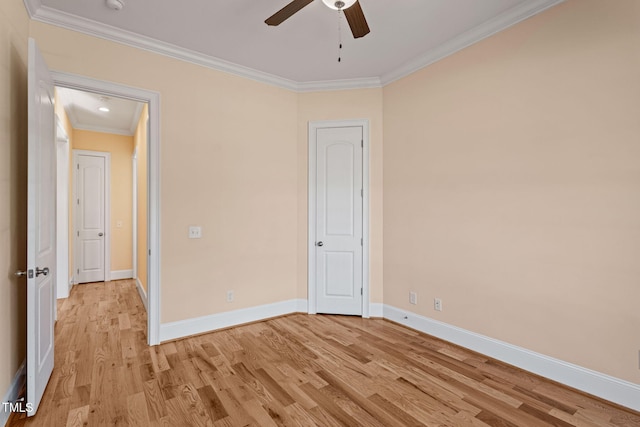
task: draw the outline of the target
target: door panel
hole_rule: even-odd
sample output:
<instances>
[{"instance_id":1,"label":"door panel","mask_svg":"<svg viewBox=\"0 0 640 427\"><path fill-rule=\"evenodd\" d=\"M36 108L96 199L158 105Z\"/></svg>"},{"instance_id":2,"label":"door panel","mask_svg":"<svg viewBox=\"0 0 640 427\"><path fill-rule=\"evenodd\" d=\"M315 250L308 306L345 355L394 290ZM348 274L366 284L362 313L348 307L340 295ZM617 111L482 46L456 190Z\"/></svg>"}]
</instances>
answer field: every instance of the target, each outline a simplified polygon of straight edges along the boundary
<instances>
[{"instance_id":1,"label":"door panel","mask_svg":"<svg viewBox=\"0 0 640 427\"><path fill-rule=\"evenodd\" d=\"M327 236L353 236L355 227L354 208L354 177L355 171L354 148L352 144L341 142L326 146L324 155L326 171L324 173L326 187L324 189L326 201L323 214L325 221L325 232Z\"/></svg>"},{"instance_id":2,"label":"door panel","mask_svg":"<svg viewBox=\"0 0 640 427\"><path fill-rule=\"evenodd\" d=\"M316 247L316 308L318 313L328 313L358 315L362 314L362 192L362 144L363 133L361 127L343 127L339 128L322 128L317 130L316 203L316 236L319 243Z\"/></svg>"},{"instance_id":3,"label":"door panel","mask_svg":"<svg viewBox=\"0 0 640 427\"><path fill-rule=\"evenodd\" d=\"M28 416L33 416L37 410L43 394L51 376L54 364L54 351L55 293L54 282L56 263L55 247L56 243L55 228L56 221L55 202L56 188L55 159L54 85L50 73L33 39L29 39L28 82L28 113L29 119L28 132L27 237L27 408Z\"/></svg>"},{"instance_id":4,"label":"door panel","mask_svg":"<svg viewBox=\"0 0 640 427\"><path fill-rule=\"evenodd\" d=\"M106 179L107 157L106 153L96 153L96 155L86 154L77 154L76 158L77 200L76 236L77 242L77 279L78 283L105 281L105 238L106 222L105 218L106 208Z\"/></svg>"},{"instance_id":5,"label":"door panel","mask_svg":"<svg viewBox=\"0 0 640 427\"><path fill-rule=\"evenodd\" d=\"M326 284L325 296L337 298L342 297L352 298L354 295L354 289L353 282L355 273L354 252L331 252L325 251Z\"/></svg>"}]
</instances>

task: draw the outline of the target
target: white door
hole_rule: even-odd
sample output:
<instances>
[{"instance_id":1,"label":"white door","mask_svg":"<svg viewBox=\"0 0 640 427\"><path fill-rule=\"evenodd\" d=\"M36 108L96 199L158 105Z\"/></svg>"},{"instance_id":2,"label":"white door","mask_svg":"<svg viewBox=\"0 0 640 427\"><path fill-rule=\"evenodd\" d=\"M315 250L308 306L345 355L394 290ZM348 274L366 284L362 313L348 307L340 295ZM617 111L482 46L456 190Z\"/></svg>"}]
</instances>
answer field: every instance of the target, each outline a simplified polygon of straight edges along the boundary
<instances>
[{"instance_id":1,"label":"white door","mask_svg":"<svg viewBox=\"0 0 640 427\"><path fill-rule=\"evenodd\" d=\"M363 200L362 196L363 182L362 156L363 127L319 128L316 134L316 240L315 244L316 258L316 312L321 313L356 315L362 315L363 257Z\"/></svg>"},{"instance_id":2,"label":"white door","mask_svg":"<svg viewBox=\"0 0 640 427\"><path fill-rule=\"evenodd\" d=\"M74 151L76 182L76 250L76 283L83 283L105 281L106 228L107 196L107 175L108 153Z\"/></svg>"},{"instance_id":3,"label":"white door","mask_svg":"<svg viewBox=\"0 0 640 427\"><path fill-rule=\"evenodd\" d=\"M28 149L27 264L27 408L29 417L35 414L51 375L54 364L55 271L56 265L56 168L54 102L54 85L48 69L33 39L29 39L28 78Z\"/></svg>"}]
</instances>

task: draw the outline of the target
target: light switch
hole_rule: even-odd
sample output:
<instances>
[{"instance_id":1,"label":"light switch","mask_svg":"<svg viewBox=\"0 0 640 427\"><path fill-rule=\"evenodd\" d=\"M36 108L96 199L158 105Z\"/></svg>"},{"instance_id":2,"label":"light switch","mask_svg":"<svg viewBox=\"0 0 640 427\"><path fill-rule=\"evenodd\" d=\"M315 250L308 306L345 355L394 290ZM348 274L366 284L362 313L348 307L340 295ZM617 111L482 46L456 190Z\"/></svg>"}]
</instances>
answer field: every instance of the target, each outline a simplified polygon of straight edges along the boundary
<instances>
[{"instance_id":1,"label":"light switch","mask_svg":"<svg viewBox=\"0 0 640 427\"><path fill-rule=\"evenodd\" d=\"M202 237L202 227L198 226L190 226L189 229L189 238L192 239L198 239Z\"/></svg>"}]
</instances>

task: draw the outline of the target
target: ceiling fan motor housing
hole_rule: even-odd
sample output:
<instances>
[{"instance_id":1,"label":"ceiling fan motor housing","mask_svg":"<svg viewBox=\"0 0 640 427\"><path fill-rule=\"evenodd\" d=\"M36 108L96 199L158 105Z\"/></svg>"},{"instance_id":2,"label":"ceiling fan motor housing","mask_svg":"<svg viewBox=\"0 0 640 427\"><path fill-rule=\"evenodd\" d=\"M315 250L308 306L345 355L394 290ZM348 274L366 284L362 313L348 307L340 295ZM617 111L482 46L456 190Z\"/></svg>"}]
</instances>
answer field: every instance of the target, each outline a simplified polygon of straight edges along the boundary
<instances>
[{"instance_id":1,"label":"ceiling fan motor housing","mask_svg":"<svg viewBox=\"0 0 640 427\"><path fill-rule=\"evenodd\" d=\"M106 0L106 3L109 8L116 11L121 11L124 6L124 2L121 0Z\"/></svg>"},{"instance_id":2,"label":"ceiling fan motor housing","mask_svg":"<svg viewBox=\"0 0 640 427\"><path fill-rule=\"evenodd\" d=\"M330 8L336 10L342 10L347 9L353 5L356 1L357 0L323 0L323 3Z\"/></svg>"}]
</instances>

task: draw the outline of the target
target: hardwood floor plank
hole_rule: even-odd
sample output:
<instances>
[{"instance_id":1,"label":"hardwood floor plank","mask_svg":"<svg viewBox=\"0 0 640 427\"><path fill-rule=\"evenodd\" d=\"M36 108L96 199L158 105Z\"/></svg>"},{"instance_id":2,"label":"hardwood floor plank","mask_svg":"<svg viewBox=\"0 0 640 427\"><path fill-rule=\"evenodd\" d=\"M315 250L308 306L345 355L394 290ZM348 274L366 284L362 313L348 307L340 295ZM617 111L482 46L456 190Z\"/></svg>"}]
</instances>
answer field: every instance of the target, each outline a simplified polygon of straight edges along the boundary
<instances>
[{"instance_id":1,"label":"hardwood floor plank","mask_svg":"<svg viewBox=\"0 0 640 427\"><path fill-rule=\"evenodd\" d=\"M557 427L572 427L571 424L559 418L557 418L547 412L538 409L525 403L518 408L519 409L545 422L550 425Z\"/></svg>"},{"instance_id":2,"label":"hardwood floor plank","mask_svg":"<svg viewBox=\"0 0 640 427\"><path fill-rule=\"evenodd\" d=\"M128 424L132 427L144 427L149 426L150 420L148 415L144 392L141 392L130 395L127 399L127 406Z\"/></svg>"},{"instance_id":3,"label":"hardwood floor plank","mask_svg":"<svg viewBox=\"0 0 640 427\"><path fill-rule=\"evenodd\" d=\"M198 389L198 392L203 403L205 407L208 410L210 418L215 421L228 417L228 414L222 403L219 397L211 386L208 385Z\"/></svg>"},{"instance_id":4,"label":"hardwood floor plank","mask_svg":"<svg viewBox=\"0 0 640 427\"><path fill-rule=\"evenodd\" d=\"M318 407L322 408L327 414L341 425L346 427L359 425L356 420L352 417L336 404L336 403L331 397L331 393L327 392L326 388L331 386L326 386L321 389L317 389L313 386L309 384L304 384L299 388L308 396L318 404Z\"/></svg>"},{"instance_id":5,"label":"hardwood floor plank","mask_svg":"<svg viewBox=\"0 0 640 427\"><path fill-rule=\"evenodd\" d=\"M385 425L408 425L403 423L394 416L385 411L381 406L369 398L373 396L361 394L363 393L368 394L367 391L359 388L354 388L329 372L322 371L318 373L329 385L342 392L345 396L371 415L377 420L381 421Z\"/></svg>"},{"instance_id":6,"label":"hardwood floor plank","mask_svg":"<svg viewBox=\"0 0 640 427\"><path fill-rule=\"evenodd\" d=\"M89 405L71 410L68 415L66 423L66 427L82 427L88 425L89 417L88 418L89 412Z\"/></svg>"},{"instance_id":7,"label":"hardwood floor plank","mask_svg":"<svg viewBox=\"0 0 640 427\"><path fill-rule=\"evenodd\" d=\"M340 316L295 314L170 342L151 348L146 345L146 315L133 280L74 286L68 299L58 302L59 314L56 330L56 365L37 415L29 419L23 414L12 414L8 427L35 426L209 426L226 427L249 426L334 426L401 427L405 426L640 427L640 414L563 386L497 361L385 320Z\"/></svg>"}]
</instances>

